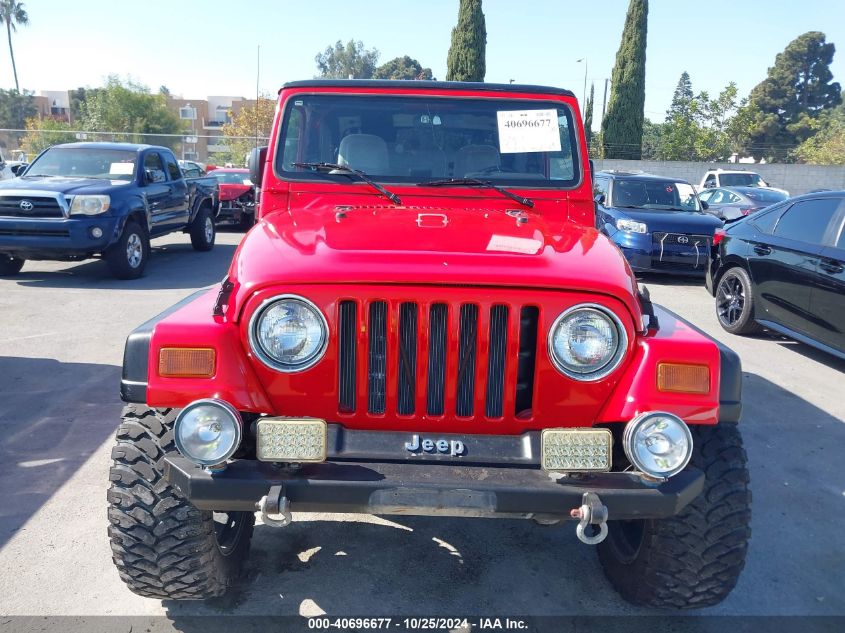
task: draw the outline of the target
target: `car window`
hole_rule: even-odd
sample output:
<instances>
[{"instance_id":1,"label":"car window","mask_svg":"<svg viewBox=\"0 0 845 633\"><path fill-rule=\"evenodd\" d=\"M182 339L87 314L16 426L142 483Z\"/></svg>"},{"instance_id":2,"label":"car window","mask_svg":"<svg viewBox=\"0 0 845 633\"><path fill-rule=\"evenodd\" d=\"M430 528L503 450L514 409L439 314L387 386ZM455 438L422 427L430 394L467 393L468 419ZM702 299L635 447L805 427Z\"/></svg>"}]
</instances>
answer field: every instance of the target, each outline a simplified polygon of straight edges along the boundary
<instances>
[{"instance_id":1,"label":"car window","mask_svg":"<svg viewBox=\"0 0 845 633\"><path fill-rule=\"evenodd\" d=\"M777 205L756 213L751 216L749 222L754 225L757 229L766 234L771 234L780 216L789 205L784 203L783 205Z\"/></svg>"},{"instance_id":2,"label":"car window","mask_svg":"<svg viewBox=\"0 0 845 633\"><path fill-rule=\"evenodd\" d=\"M182 174L180 169L177 163L172 157L165 155L164 159L169 177L173 181L182 179Z\"/></svg>"},{"instance_id":3,"label":"car window","mask_svg":"<svg viewBox=\"0 0 845 633\"><path fill-rule=\"evenodd\" d=\"M704 187L715 187L716 185L716 179L714 174L709 174L706 178L704 183Z\"/></svg>"},{"instance_id":4,"label":"car window","mask_svg":"<svg viewBox=\"0 0 845 633\"><path fill-rule=\"evenodd\" d=\"M724 193L721 189L712 190L711 200L708 202L711 204L722 204L724 197Z\"/></svg>"},{"instance_id":5,"label":"car window","mask_svg":"<svg viewBox=\"0 0 845 633\"><path fill-rule=\"evenodd\" d=\"M593 196L594 198L599 195L604 195L606 201L608 197L608 190L609 180L606 178L597 177L594 181L593 186Z\"/></svg>"},{"instance_id":6,"label":"car window","mask_svg":"<svg viewBox=\"0 0 845 633\"><path fill-rule=\"evenodd\" d=\"M712 190L708 190L700 193L699 196L700 200L709 204L712 203L711 197L712 199L714 191Z\"/></svg>"},{"instance_id":7,"label":"car window","mask_svg":"<svg viewBox=\"0 0 845 633\"><path fill-rule=\"evenodd\" d=\"M150 152L145 156L144 163L144 169L152 174L152 181L157 183L166 181L166 176L160 155L156 152Z\"/></svg>"},{"instance_id":8,"label":"car window","mask_svg":"<svg viewBox=\"0 0 845 633\"><path fill-rule=\"evenodd\" d=\"M726 192L727 201L730 203L737 203L741 202L742 199L736 194L732 192Z\"/></svg>"},{"instance_id":9,"label":"car window","mask_svg":"<svg viewBox=\"0 0 845 633\"><path fill-rule=\"evenodd\" d=\"M821 244L826 231L840 203L840 199L832 198L798 201L782 215L775 228L774 235L811 244Z\"/></svg>"},{"instance_id":10,"label":"car window","mask_svg":"<svg viewBox=\"0 0 845 633\"><path fill-rule=\"evenodd\" d=\"M836 243L836 248L843 250L845 250L845 224L840 227L840 231L838 239Z\"/></svg>"}]
</instances>

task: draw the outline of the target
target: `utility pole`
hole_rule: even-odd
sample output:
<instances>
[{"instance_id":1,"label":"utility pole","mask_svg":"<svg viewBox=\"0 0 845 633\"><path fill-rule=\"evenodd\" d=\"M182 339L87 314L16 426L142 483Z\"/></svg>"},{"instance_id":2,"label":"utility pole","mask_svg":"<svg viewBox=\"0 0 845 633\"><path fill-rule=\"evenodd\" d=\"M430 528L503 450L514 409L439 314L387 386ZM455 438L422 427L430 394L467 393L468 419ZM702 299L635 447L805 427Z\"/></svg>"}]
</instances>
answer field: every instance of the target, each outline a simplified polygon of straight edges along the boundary
<instances>
[{"instance_id":1,"label":"utility pole","mask_svg":"<svg viewBox=\"0 0 845 633\"><path fill-rule=\"evenodd\" d=\"M585 58L578 59L576 63L584 62L585 66L584 80L582 100L581 104L581 108L585 108L586 98L586 90L588 70L588 57L583 57Z\"/></svg>"},{"instance_id":2,"label":"utility pole","mask_svg":"<svg viewBox=\"0 0 845 633\"><path fill-rule=\"evenodd\" d=\"M259 111L260 89L259 90L260 67L260 45L257 45L256 89L255 116L256 125L255 148L258 148L259 144L259 119L258 115Z\"/></svg>"},{"instance_id":3,"label":"utility pole","mask_svg":"<svg viewBox=\"0 0 845 633\"><path fill-rule=\"evenodd\" d=\"M605 82L604 93L602 111L602 120L604 119L606 108L609 79L607 78L606 77Z\"/></svg>"}]
</instances>

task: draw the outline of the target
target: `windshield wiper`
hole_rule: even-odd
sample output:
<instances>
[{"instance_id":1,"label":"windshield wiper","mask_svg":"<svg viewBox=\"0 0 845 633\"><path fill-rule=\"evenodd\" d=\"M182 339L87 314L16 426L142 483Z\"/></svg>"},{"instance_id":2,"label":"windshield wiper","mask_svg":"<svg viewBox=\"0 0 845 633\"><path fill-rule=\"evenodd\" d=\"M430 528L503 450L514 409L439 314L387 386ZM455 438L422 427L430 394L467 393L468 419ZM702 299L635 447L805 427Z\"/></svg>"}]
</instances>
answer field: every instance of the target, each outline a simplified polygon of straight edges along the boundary
<instances>
[{"instance_id":1,"label":"windshield wiper","mask_svg":"<svg viewBox=\"0 0 845 633\"><path fill-rule=\"evenodd\" d=\"M362 180L377 190L397 205L402 205L401 200L398 195L386 189L364 172L353 168L349 166L325 162L296 162L292 165L297 167L314 169L318 171L341 171L356 175Z\"/></svg>"},{"instance_id":2,"label":"windshield wiper","mask_svg":"<svg viewBox=\"0 0 845 633\"><path fill-rule=\"evenodd\" d=\"M534 208L534 202L530 199L516 194L491 182L472 178L453 178L417 183L420 186L430 186L434 187L447 186L465 186L492 189L518 203L529 208Z\"/></svg>"}]
</instances>

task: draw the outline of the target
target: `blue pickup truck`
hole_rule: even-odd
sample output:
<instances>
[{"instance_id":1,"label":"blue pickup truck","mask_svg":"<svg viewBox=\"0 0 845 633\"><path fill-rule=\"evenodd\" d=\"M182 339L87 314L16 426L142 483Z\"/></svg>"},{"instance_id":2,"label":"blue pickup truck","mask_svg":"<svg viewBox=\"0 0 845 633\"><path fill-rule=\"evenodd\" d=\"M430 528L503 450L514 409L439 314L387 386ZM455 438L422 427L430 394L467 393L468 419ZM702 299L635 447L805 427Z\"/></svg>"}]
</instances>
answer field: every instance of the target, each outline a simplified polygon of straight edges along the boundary
<instances>
[{"instance_id":1,"label":"blue pickup truck","mask_svg":"<svg viewBox=\"0 0 845 633\"><path fill-rule=\"evenodd\" d=\"M105 259L114 275L124 280L142 276L150 253L150 239L176 231L188 232L194 249L201 251L212 250L215 238L215 217L219 207L219 186L214 178L185 178L171 150L163 147L123 143L74 143L53 146L40 154L20 177L0 182L0 277L18 274L27 259L73 261L96 257Z\"/></svg>"}]
</instances>

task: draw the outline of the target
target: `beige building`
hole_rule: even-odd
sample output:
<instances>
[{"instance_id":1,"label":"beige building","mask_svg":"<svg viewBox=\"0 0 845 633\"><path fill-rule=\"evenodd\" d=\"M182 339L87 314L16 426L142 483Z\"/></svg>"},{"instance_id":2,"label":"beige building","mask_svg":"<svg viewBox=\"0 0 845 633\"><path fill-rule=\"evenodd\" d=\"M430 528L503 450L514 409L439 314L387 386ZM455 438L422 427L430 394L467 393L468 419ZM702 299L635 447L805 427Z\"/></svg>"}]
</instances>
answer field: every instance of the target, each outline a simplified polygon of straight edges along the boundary
<instances>
[{"instance_id":1,"label":"beige building","mask_svg":"<svg viewBox=\"0 0 845 633\"><path fill-rule=\"evenodd\" d=\"M179 97L168 97L168 107L184 121L186 132L181 145L182 150L179 158L207 163L214 163L216 154L229 151L222 133L222 126L231 121L231 115L235 114L245 107L254 106L256 100L250 100L239 97L225 96L208 96L206 100L186 99Z\"/></svg>"}]
</instances>

